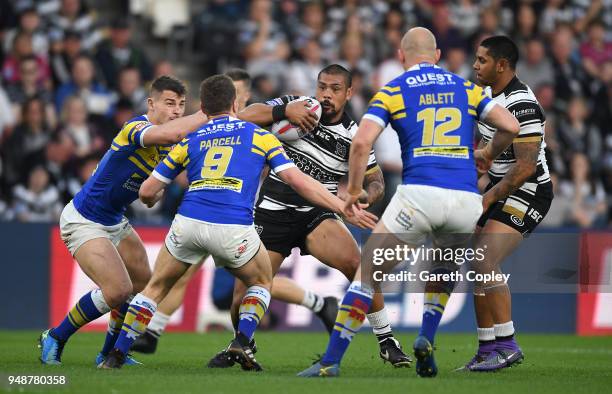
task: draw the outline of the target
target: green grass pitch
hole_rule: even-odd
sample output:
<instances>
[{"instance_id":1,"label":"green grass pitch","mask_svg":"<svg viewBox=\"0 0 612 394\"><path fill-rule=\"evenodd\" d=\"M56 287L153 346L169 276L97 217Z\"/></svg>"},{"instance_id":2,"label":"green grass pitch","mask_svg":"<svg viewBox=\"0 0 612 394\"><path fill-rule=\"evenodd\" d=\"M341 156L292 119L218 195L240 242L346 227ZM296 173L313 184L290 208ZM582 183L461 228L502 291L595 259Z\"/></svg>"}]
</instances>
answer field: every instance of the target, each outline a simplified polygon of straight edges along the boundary
<instances>
[{"instance_id":1,"label":"green grass pitch","mask_svg":"<svg viewBox=\"0 0 612 394\"><path fill-rule=\"evenodd\" d=\"M208 359L227 344L231 333L194 334L170 333L163 336L156 355L137 355L145 365L138 367L127 367L114 371L97 370L94 366L94 358L102 343L103 335L96 333L77 333L65 348L62 367L40 366L36 344L37 332L23 332L7 331L0 332L0 390L14 392L119 393L236 393L371 393L376 394L399 393L423 394L438 393L456 394L505 393L587 393L592 394L609 392L612 382L612 337L581 338L569 335L519 335L519 341L526 355L524 363L517 367L495 373L457 373L452 370L471 358L475 343L474 335L462 334L441 334L438 339L436 355L440 371L438 377L429 380L417 377L413 368L393 369L378 358L375 338L364 330L354 340L343 363L340 379L306 379L294 377L296 373L310 365L315 354L324 350L328 336L322 333L285 333L263 332L257 334L258 352L256 357L265 369L263 373L243 372L238 366L225 370L211 370L204 367ZM69 383L65 386L9 386L8 375L42 375L65 375ZM406 348L410 348L415 333L400 333L398 337Z\"/></svg>"}]
</instances>

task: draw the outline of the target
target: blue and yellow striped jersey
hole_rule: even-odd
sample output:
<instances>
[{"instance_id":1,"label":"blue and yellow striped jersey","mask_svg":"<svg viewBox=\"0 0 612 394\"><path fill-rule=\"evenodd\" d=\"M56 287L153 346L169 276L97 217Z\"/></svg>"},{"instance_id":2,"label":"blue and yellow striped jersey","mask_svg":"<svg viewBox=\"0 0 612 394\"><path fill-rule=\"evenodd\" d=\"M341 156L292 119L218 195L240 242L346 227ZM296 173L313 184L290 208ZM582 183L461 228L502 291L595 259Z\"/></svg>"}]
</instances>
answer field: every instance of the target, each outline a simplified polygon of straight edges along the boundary
<instances>
[{"instance_id":1,"label":"blue and yellow striped jersey","mask_svg":"<svg viewBox=\"0 0 612 394\"><path fill-rule=\"evenodd\" d=\"M478 192L476 171L473 156L474 132L476 123L480 117L485 117L487 112L495 105L479 86L441 68L433 64L424 63L414 66L382 88L373 98L364 117L386 127L389 123L398 134L402 152L403 170L403 184L418 184L474 192Z\"/></svg>"},{"instance_id":2,"label":"blue and yellow striped jersey","mask_svg":"<svg viewBox=\"0 0 612 394\"><path fill-rule=\"evenodd\" d=\"M269 132L251 123L227 116L220 116L212 120L177 144L168 155L154 170L153 176L163 182L168 183L184 169L188 172L189 187L177 212L183 216L210 223L249 225L253 223L253 214L254 202L262 169L266 163L276 172L295 166L286 154L277 138Z\"/></svg>"},{"instance_id":3,"label":"blue and yellow striped jersey","mask_svg":"<svg viewBox=\"0 0 612 394\"><path fill-rule=\"evenodd\" d=\"M103 157L93 174L83 187L75 196L73 202L76 208L85 218L107 226L117 224L121 221L127 207L137 198L140 186L158 164L170 151L171 146L159 146L143 147L143 134L151 125L145 114L127 121L114 139L110 148Z\"/></svg>"}]
</instances>

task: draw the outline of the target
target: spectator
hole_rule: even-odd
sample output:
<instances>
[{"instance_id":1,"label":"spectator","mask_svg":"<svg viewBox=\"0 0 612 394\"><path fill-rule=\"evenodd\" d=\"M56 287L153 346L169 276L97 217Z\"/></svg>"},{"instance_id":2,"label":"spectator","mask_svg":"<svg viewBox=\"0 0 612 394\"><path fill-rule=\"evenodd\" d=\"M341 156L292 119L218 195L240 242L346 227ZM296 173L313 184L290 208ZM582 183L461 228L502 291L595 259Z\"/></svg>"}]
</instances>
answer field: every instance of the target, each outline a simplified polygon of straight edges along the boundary
<instances>
[{"instance_id":1,"label":"spectator","mask_svg":"<svg viewBox=\"0 0 612 394\"><path fill-rule=\"evenodd\" d=\"M541 15L539 24L540 32L542 33L547 37L551 36L554 32L559 24L569 24L573 22L575 16L572 8L566 5L564 0L547 0L546 5Z\"/></svg>"},{"instance_id":2,"label":"spectator","mask_svg":"<svg viewBox=\"0 0 612 394\"><path fill-rule=\"evenodd\" d=\"M5 81L9 83L15 83L20 81L21 77L19 71L19 66L22 59L27 57L34 56L36 60L39 69L38 76L38 82L45 84L49 83L50 77L50 70L48 62L44 57L35 55L33 50L32 41L32 34L25 32L19 32L14 38L11 52L5 59L3 64L2 73Z\"/></svg>"},{"instance_id":3,"label":"spectator","mask_svg":"<svg viewBox=\"0 0 612 394\"><path fill-rule=\"evenodd\" d=\"M395 59L397 55L397 51L400 46L400 42L405 32L405 26L403 16L399 10L392 9L386 14L382 29L377 31L374 36L377 53L376 57L377 61L386 61L390 59Z\"/></svg>"},{"instance_id":4,"label":"spectator","mask_svg":"<svg viewBox=\"0 0 612 394\"><path fill-rule=\"evenodd\" d=\"M17 220L24 222L56 222L59 218L62 209L62 205L59 193L56 187L50 183L49 175L43 166L36 166L29 175L27 187L20 184L15 186L13 194L14 203L13 210Z\"/></svg>"},{"instance_id":5,"label":"spectator","mask_svg":"<svg viewBox=\"0 0 612 394\"><path fill-rule=\"evenodd\" d=\"M594 227L600 227L606 224L606 214L607 210L606 197L602 182L589 173L589 160L583 155L579 154L574 156L571 166L572 170L572 182L563 184L561 193L565 195L572 201L571 210L567 216L568 224L576 225L583 228Z\"/></svg>"},{"instance_id":6,"label":"spectator","mask_svg":"<svg viewBox=\"0 0 612 394\"><path fill-rule=\"evenodd\" d=\"M71 81L71 71L75 61L82 52L81 37L79 33L74 31L66 31L62 40L59 40L52 45L52 49L50 61L53 79L56 87Z\"/></svg>"},{"instance_id":7,"label":"spectator","mask_svg":"<svg viewBox=\"0 0 612 394\"><path fill-rule=\"evenodd\" d=\"M363 57L363 46L361 37L357 35L350 35L342 38L340 49L340 55L339 64L346 68L352 72L359 71L368 81L373 70L371 62Z\"/></svg>"},{"instance_id":8,"label":"spectator","mask_svg":"<svg viewBox=\"0 0 612 394\"><path fill-rule=\"evenodd\" d=\"M597 21L591 24L588 29L587 38L580 46L580 52L582 59L582 63L586 72L593 78L598 79L601 77L603 64L609 61L612 61L612 42L607 40L606 41L604 25L601 22Z\"/></svg>"},{"instance_id":9,"label":"spectator","mask_svg":"<svg viewBox=\"0 0 612 394\"><path fill-rule=\"evenodd\" d=\"M33 159L40 156L49 140L50 135L50 131L45 123L44 114L44 104L39 98L30 98L22 105L22 120L11 134L2 147L4 164L4 169L3 180L9 188L23 179L24 171L32 165Z\"/></svg>"},{"instance_id":10,"label":"spectator","mask_svg":"<svg viewBox=\"0 0 612 394\"><path fill-rule=\"evenodd\" d=\"M88 115L86 106L84 100L77 96L70 96L65 100L62 112L62 124L60 128L62 134L69 136L73 141L75 148L74 152L77 158L81 158L104 149L104 141L96 132L92 125L88 123Z\"/></svg>"},{"instance_id":11,"label":"spectator","mask_svg":"<svg viewBox=\"0 0 612 394\"><path fill-rule=\"evenodd\" d=\"M9 30L4 36L4 51L9 52L14 39L19 32L24 32L32 36L32 48L35 55L45 58L48 56L49 46L49 42L47 34L42 28L41 18L34 8L26 8L19 14L19 27Z\"/></svg>"},{"instance_id":12,"label":"spectator","mask_svg":"<svg viewBox=\"0 0 612 394\"><path fill-rule=\"evenodd\" d=\"M525 43L537 33L537 19L533 6L527 3L522 3L519 7L515 14L514 31L512 35L515 42L521 51L525 44Z\"/></svg>"},{"instance_id":13,"label":"spectator","mask_svg":"<svg viewBox=\"0 0 612 394\"><path fill-rule=\"evenodd\" d=\"M560 139L564 146L565 160L567 163L571 162L576 154L582 154L591 162L589 167L597 170L600 166L603 153L603 141L601 133L598 127L590 121L590 114L585 99L578 95L570 100L566 112L567 114L565 119L557 125Z\"/></svg>"},{"instance_id":14,"label":"spectator","mask_svg":"<svg viewBox=\"0 0 612 394\"><path fill-rule=\"evenodd\" d=\"M78 32L82 39L82 46L84 50L91 50L102 40L103 36L101 29L98 27L96 19L93 13L92 14L81 0L61 0L61 5L58 12L50 16L50 33L53 39L57 40L61 39L67 31L71 31Z\"/></svg>"},{"instance_id":15,"label":"spectator","mask_svg":"<svg viewBox=\"0 0 612 394\"><path fill-rule=\"evenodd\" d=\"M574 37L571 29L566 25L561 25L555 32L552 38L552 47L555 93L558 100L557 105L558 109L563 111L568 101L575 95L583 95L584 91L583 84L586 77L582 66L571 56L574 49Z\"/></svg>"},{"instance_id":16,"label":"spectator","mask_svg":"<svg viewBox=\"0 0 612 394\"><path fill-rule=\"evenodd\" d=\"M22 58L19 64L20 81L7 85L7 94L13 106L13 111L18 122L21 121L21 106L29 99L36 97L42 100L45 106L45 115L46 121L50 128L54 128L56 124L56 114L52 102L52 96L50 91L40 81L39 74L40 70L38 66L37 59L33 54Z\"/></svg>"},{"instance_id":17,"label":"spectator","mask_svg":"<svg viewBox=\"0 0 612 394\"><path fill-rule=\"evenodd\" d=\"M319 41L322 37L326 30L325 17L322 7L318 2L308 2L303 8L300 22L295 33L295 38L292 45L296 48L302 48L308 41L313 39ZM333 39L331 44L333 45Z\"/></svg>"},{"instance_id":18,"label":"spectator","mask_svg":"<svg viewBox=\"0 0 612 394\"><path fill-rule=\"evenodd\" d=\"M313 95L316 89L317 78L318 74L323 67L321 56L321 49L317 40L313 38L306 42L306 43L300 51L301 59L293 62L288 69L285 76L286 80L285 86L290 94L303 95Z\"/></svg>"},{"instance_id":19,"label":"spectator","mask_svg":"<svg viewBox=\"0 0 612 394\"><path fill-rule=\"evenodd\" d=\"M69 201L74 197L87 181L91 176L95 170L99 162L99 157L94 155L90 155L85 157L80 160L77 170L74 175L69 177L67 183L67 195L66 199Z\"/></svg>"},{"instance_id":20,"label":"spectator","mask_svg":"<svg viewBox=\"0 0 612 394\"><path fill-rule=\"evenodd\" d=\"M479 25L478 10L479 6L478 1L466 0L454 1L450 6L450 18L452 26L456 27L461 33L463 37L469 37L477 31Z\"/></svg>"},{"instance_id":21,"label":"spectator","mask_svg":"<svg viewBox=\"0 0 612 394\"><path fill-rule=\"evenodd\" d=\"M81 97L85 101L88 112L93 115L107 116L111 116L113 111L113 95L100 84L94 80L95 73L93 61L88 56L80 55L74 62L71 74L72 78L71 82L61 85L57 90L55 98L55 103L57 111L61 111L65 100L71 95L75 95Z\"/></svg>"},{"instance_id":22,"label":"spectator","mask_svg":"<svg viewBox=\"0 0 612 394\"><path fill-rule=\"evenodd\" d=\"M472 73L472 68L467 63L467 54L464 46L457 47L452 47L448 48L445 59L442 63L441 61L441 66L447 70L460 76L465 79L469 80Z\"/></svg>"},{"instance_id":23,"label":"spectator","mask_svg":"<svg viewBox=\"0 0 612 394\"><path fill-rule=\"evenodd\" d=\"M145 113L147 110L147 93L142 85L140 73L137 68L128 66L122 69L119 74L119 80L118 91L119 99L125 99L131 102L132 105L136 112L141 113Z\"/></svg>"},{"instance_id":24,"label":"spectator","mask_svg":"<svg viewBox=\"0 0 612 394\"><path fill-rule=\"evenodd\" d=\"M242 47L242 51L249 73L254 77L261 75L266 75L269 81L274 84L274 89L280 89L280 81L277 77L282 74L285 67L285 63L290 54L290 49L285 35L278 24L271 18L273 3L269 0L253 0L250 5L248 19L240 25L239 42Z\"/></svg>"},{"instance_id":25,"label":"spectator","mask_svg":"<svg viewBox=\"0 0 612 394\"><path fill-rule=\"evenodd\" d=\"M132 30L128 20L123 18L118 18L112 25L110 36L110 40L101 44L96 51L95 58L101 70L107 86L112 89L117 89L120 70L126 67L132 67L138 69L142 78L146 81L152 80L153 72L151 64L145 53L131 42Z\"/></svg>"},{"instance_id":26,"label":"spectator","mask_svg":"<svg viewBox=\"0 0 612 394\"><path fill-rule=\"evenodd\" d=\"M0 84L0 145L6 132L10 132L17 122L16 117L11 106L11 102L10 102L7 94Z\"/></svg>"},{"instance_id":27,"label":"spectator","mask_svg":"<svg viewBox=\"0 0 612 394\"><path fill-rule=\"evenodd\" d=\"M52 182L57 188L60 193L61 199L64 204L70 201L73 196L68 193L67 187L70 173L75 170L71 165L75 162L74 158L75 144L70 136L63 132L55 132L52 136L45 149L44 157L41 161L49 174Z\"/></svg>"},{"instance_id":28,"label":"spectator","mask_svg":"<svg viewBox=\"0 0 612 394\"><path fill-rule=\"evenodd\" d=\"M544 45L541 39L534 37L528 40L525 45L525 56L519 59L517 66L517 74L520 79L534 90L544 84L552 84L554 81L554 74L552 65L546 56Z\"/></svg>"},{"instance_id":29,"label":"spectator","mask_svg":"<svg viewBox=\"0 0 612 394\"><path fill-rule=\"evenodd\" d=\"M431 22L431 29L436 38L438 48L442 51L442 58L445 58L447 52L450 47L457 47L461 46L466 47L467 45L460 32L455 28L451 24L449 7L444 3L440 3L434 7Z\"/></svg>"},{"instance_id":30,"label":"spectator","mask_svg":"<svg viewBox=\"0 0 612 394\"><path fill-rule=\"evenodd\" d=\"M480 24L479 29L469 38L470 47L474 49L474 54L477 48L481 41L487 37L504 33L500 28L499 17L496 10L493 8L486 8L481 11L480 18Z\"/></svg>"},{"instance_id":31,"label":"spectator","mask_svg":"<svg viewBox=\"0 0 612 394\"><path fill-rule=\"evenodd\" d=\"M170 62L166 60L163 60L155 64L154 71L153 79L155 79L161 76L166 75L176 75L174 68L174 66Z\"/></svg>"}]
</instances>

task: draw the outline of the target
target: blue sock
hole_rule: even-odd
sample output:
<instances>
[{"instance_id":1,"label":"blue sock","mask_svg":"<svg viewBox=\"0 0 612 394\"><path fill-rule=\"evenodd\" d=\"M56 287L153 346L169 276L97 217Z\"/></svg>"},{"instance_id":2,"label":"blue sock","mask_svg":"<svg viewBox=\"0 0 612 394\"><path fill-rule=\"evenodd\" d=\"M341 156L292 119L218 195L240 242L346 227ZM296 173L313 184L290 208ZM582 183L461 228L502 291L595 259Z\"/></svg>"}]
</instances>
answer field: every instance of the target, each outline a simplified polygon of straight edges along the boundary
<instances>
[{"instance_id":1,"label":"blue sock","mask_svg":"<svg viewBox=\"0 0 612 394\"><path fill-rule=\"evenodd\" d=\"M360 329L365 319L372 302L373 292L371 288L363 286L361 282L353 281L350 286L340 305L335 325L329 340L327 349L321 361L323 365L339 364L351 341L356 332Z\"/></svg>"},{"instance_id":2,"label":"blue sock","mask_svg":"<svg viewBox=\"0 0 612 394\"><path fill-rule=\"evenodd\" d=\"M446 306L454 287L454 282L448 282L434 283L438 291L426 291L424 295L424 304L422 322L421 327L419 332L419 336L425 336L433 346L436 333ZM432 273L439 274L452 273L449 270L442 268L433 270Z\"/></svg>"},{"instance_id":3,"label":"blue sock","mask_svg":"<svg viewBox=\"0 0 612 394\"><path fill-rule=\"evenodd\" d=\"M157 305L154 301L139 293L133 299L129 306L125 316L119 336L113 348L119 349L122 353L127 354L136 338L144 333L152 317L155 313Z\"/></svg>"},{"instance_id":4,"label":"blue sock","mask_svg":"<svg viewBox=\"0 0 612 394\"><path fill-rule=\"evenodd\" d=\"M84 295L75 305L68 314L58 326L50 330L50 335L55 338L61 341L67 341L71 335L75 333L79 328L110 311L110 307L105 302L100 289L96 289Z\"/></svg>"},{"instance_id":5,"label":"blue sock","mask_svg":"<svg viewBox=\"0 0 612 394\"><path fill-rule=\"evenodd\" d=\"M265 288L258 286L252 286L247 289L247 291L242 301L239 310L239 318L237 331L245 336L250 340L253 336L256 329L261 319L267 311L271 297L270 292Z\"/></svg>"},{"instance_id":6,"label":"blue sock","mask_svg":"<svg viewBox=\"0 0 612 394\"><path fill-rule=\"evenodd\" d=\"M122 305L119 309L115 309L111 310L109 322L104 344L101 353L104 356L109 355L108 354L113 348L119 336L125 316L131 301L131 297L129 300Z\"/></svg>"}]
</instances>

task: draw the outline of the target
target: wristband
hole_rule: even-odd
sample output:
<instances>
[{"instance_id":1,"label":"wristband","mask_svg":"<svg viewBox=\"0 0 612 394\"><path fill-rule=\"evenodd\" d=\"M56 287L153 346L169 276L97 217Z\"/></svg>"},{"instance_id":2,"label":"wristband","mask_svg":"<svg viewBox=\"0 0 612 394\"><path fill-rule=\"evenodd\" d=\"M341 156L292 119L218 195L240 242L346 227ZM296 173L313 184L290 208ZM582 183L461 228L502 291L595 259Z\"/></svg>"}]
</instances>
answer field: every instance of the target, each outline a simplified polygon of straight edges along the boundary
<instances>
[{"instance_id":1,"label":"wristband","mask_svg":"<svg viewBox=\"0 0 612 394\"><path fill-rule=\"evenodd\" d=\"M286 108L287 104L280 104L282 105L277 105L273 107L272 114L273 122L277 122L285 119L286 117Z\"/></svg>"}]
</instances>

